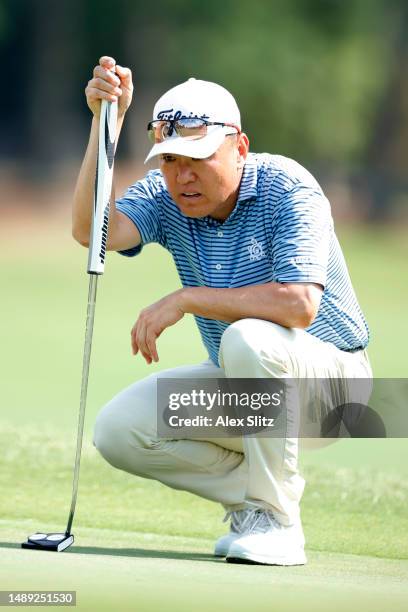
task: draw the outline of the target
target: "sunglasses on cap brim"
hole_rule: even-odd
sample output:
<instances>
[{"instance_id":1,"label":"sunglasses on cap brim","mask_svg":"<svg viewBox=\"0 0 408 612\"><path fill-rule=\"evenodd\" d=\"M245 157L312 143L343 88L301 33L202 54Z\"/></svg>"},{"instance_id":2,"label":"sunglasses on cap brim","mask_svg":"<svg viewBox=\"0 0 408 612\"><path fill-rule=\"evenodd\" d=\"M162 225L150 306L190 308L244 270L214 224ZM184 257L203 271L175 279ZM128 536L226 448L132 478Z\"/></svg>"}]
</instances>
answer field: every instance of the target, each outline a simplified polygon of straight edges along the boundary
<instances>
[{"instance_id":1,"label":"sunglasses on cap brim","mask_svg":"<svg viewBox=\"0 0 408 612\"><path fill-rule=\"evenodd\" d=\"M149 123L147 127L149 139L155 144L160 143L171 137L175 134L183 138L188 138L194 140L204 138L208 133L208 127L215 126L232 127L239 135L241 132L240 128L235 124L222 122L210 122L204 119L198 118L184 118L182 117L175 120L154 120Z\"/></svg>"}]
</instances>

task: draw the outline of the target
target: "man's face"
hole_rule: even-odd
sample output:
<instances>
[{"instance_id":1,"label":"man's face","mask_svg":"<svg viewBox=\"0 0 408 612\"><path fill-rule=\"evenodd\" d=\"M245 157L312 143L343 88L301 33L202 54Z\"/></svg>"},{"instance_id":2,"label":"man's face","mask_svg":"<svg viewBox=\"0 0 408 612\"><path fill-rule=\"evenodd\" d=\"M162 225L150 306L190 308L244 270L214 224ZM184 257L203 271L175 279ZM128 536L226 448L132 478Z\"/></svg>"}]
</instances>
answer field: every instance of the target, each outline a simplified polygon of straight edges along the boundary
<instances>
[{"instance_id":1,"label":"man's face","mask_svg":"<svg viewBox=\"0 0 408 612\"><path fill-rule=\"evenodd\" d=\"M197 159L171 154L164 154L160 156L160 166L168 191L182 213L189 217L196 218L208 216L221 220L225 220L233 210L237 199L244 161L248 151L248 140L245 134L238 136L226 137L223 143L211 157L203 159Z\"/></svg>"}]
</instances>

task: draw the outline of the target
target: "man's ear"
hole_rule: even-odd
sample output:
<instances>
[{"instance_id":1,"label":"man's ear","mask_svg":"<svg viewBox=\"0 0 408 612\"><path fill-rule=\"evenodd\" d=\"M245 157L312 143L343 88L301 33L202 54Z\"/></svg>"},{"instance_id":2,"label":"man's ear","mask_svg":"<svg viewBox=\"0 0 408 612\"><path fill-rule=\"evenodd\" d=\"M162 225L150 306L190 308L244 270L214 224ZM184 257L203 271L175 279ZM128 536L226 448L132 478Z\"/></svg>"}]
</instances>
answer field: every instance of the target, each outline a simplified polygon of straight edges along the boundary
<instances>
[{"instance_id":1,"label":"man's ear","mask_svg":"<svg viewBox=\"0 0 408 612\"><path fill-rule=\"evenodd\" d=\"M237 147L237 160L238 164L242 167L245 162L246 159L249 151L249 140L246 134L245 133L241 133L238 140Z\"/></svg>"}]
</instances>

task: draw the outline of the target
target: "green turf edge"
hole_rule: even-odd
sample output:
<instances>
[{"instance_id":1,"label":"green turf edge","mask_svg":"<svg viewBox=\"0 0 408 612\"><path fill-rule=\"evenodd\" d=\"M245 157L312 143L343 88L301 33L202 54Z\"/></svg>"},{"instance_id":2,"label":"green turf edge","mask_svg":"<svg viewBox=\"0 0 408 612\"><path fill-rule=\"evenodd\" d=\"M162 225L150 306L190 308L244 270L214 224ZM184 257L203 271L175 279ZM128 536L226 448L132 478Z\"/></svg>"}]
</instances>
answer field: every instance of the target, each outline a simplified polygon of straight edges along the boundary
<instances>
[{"instance_id":1,"label":"green turf edge","mask_svg":"<svg viewBox=\"0 0 408 612\"><path fill-rule=\"evenodd\" d=\"M203 611L215 606L219 610L268 610L272 608L282 610L356 610L368 605L370 611L383 612L386 606L399 611L404 609L408 595L408 561L389 560L338 554L309 552L309 564L303 567L284 568L260 566L230 565L221 560L216 560L204 549L211 543L197 538L186 538L132 533L103 529L74 529L78 543L61 554L22 550L17 547L23 535L39 528L31 521L0 521L1 534L7 532L7 542L2 538L0 560L2 589L76 590L79 610L176 610ZM40 529L53 530L53 525L42 524Z\"/></svg>"}]
</instances>

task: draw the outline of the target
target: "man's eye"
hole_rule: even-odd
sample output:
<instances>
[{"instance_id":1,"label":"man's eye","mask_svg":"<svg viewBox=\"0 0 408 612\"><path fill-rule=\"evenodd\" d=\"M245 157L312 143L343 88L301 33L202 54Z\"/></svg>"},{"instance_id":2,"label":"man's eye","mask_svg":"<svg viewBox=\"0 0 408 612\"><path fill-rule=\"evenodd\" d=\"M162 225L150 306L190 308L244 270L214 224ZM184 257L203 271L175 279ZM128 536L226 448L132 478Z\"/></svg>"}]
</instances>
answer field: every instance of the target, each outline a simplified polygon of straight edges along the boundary
<instances>
[{"instance_id":1,"label":"man's eye","mask_svg":"<svg viewBox=\"0 0 408 612\"><path fill-rule=\"evenodd\" d=\"M165 163L171 162L175 160L175 157L171 155L162 155L162 161L167 162Z\"/></svg>"}]
</instances>

